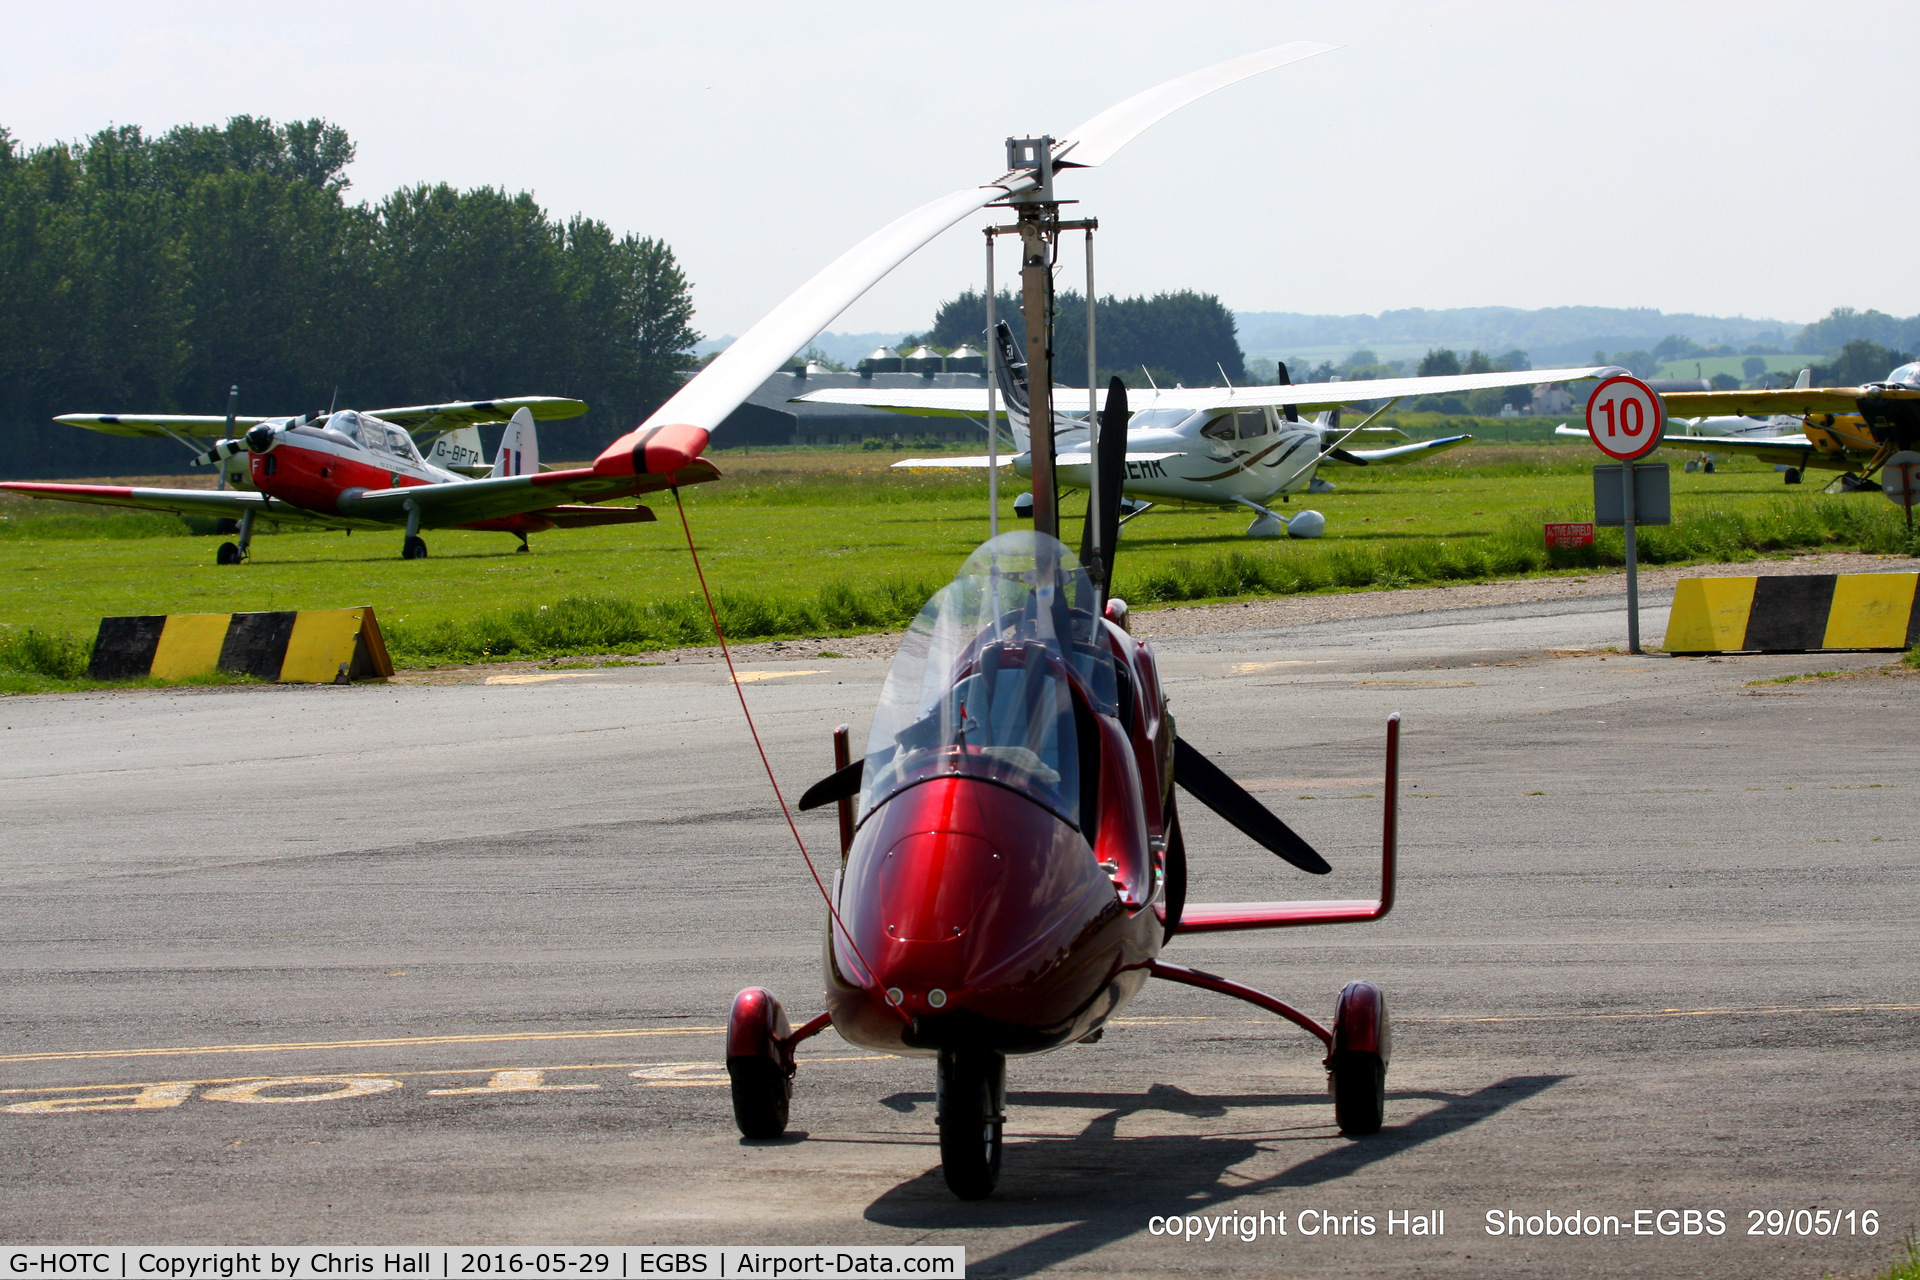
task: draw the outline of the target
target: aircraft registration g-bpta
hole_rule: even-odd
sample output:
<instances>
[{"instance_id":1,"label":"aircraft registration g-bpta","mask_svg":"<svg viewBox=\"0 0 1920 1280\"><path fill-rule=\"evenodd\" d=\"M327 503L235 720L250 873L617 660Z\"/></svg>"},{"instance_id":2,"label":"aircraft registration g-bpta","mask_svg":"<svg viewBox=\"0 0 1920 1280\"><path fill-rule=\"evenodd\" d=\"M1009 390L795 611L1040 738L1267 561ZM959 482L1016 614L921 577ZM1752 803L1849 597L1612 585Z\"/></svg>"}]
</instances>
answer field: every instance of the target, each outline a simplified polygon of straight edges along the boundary
<instances>
[{"instance_id":1,"label":"aircraft registration g-bpta","mask_svg":"<svg viewBox=\"0 0 1920 1280\"><path fill-rule=\"evenodd\" d=\"M193 447L194 439L223 436L194 462L221 466L223 489L211 490L10 482L0 488L40 498L148 509L233 520L238 540L220 545L216 562L235 565L247 558L257 522L348 529L404 528L403 559L425 558L422 528L460 528L513 533L525 551L528 534L551 529L653 521L655 515L645 506L598 506L610 499L718 478L719 471L702 458L689 458L667 473L540 469L534 420L574 418L587 410L582 401L552 397L524 397L364 411L347 410L282 418L243 418L228 416L66 414L57 421L113 434L172 438ZM492 468L480 466L478 425L508 419ZM433 454L424 457L410 430L428 438Z\"/></svg>"},{"instance_id":2,"label":"aircraft registration g-bpta","mask_svg":"<svg viewBox=\"0 0 1920 1280\"><path fill-rule=\"evenodd\" d=\"M1129 519L1161 500L1242 506L1257 516L1245 533L1251 537L1319 537L1325 518L1310 509L1286 516L1265 504L1301 491L1326 491L1315 483L1319 467L1329 461L1358 466L1406 463L1430 457L1473 439L1466 434L1378 449L1345 448L1355 434L1383 430L1369 425L1401 398L1577 380L1608 373L1610 368L1594 367L1257 387L1152 390L1126 423L1123 491L1133 502ZM827 389L796 397L797 402L851 404L918 416L967 418L984 423L989 411L985 387L942 389ZM1028 384L1009 328L1003 321L994 334L996 380L1015 439L1015 454L997 460L1023 477L1031 474ZM1064 486L1091 488L1091 458L1086 421L1069 422L1062 413L1086 413L1086 390L1055 387L1056 476ZM976 457L912 458L893 464L896 468L986 468L994 460ZM1376 400L1386 401L1358 425L1343 431L1337 423L1341 407ZM1301 411L1319 414L1316 421L1301 422ZM1104 406L1104 391L1093 398Z\"/></svg>"}]
</instances>

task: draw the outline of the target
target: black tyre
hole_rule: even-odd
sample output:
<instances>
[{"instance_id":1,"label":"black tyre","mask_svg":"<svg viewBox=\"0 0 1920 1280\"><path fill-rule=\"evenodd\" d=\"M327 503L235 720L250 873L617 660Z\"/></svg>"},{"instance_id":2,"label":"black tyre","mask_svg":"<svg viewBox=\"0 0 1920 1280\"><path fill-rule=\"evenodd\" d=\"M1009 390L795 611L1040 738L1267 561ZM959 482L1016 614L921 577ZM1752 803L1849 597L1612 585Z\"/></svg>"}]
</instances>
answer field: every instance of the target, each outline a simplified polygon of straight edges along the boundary
<instances>
[{"instance_id":1,"label":"black tyre","mask_svg":"<svg viewBox=\"0 0 1920 1280\"><path fill-rule=\"evenodd\" d=\"M1715 461L1709 460L1703 464L1701 471L1707 474L1714 474L1716 469Z\"/></svg>"},{"instance_id":2,"label":"black tyre","mask_svg":"<svg viewBox=\"0 0 1920 1280\"><path fill-rule=\"evenodd\" d=\"M996 1188L1002 1161L1005 1057L995 1052L941 1050L938 1061L937 1108L943 1176L950 1190L961 1199L975 1200L987 1197Z\"/></svg>"},{"instance_id":3,"label":"black tyre","mask_svg":"<svg viewBox=\"0 0 1920 1280\"><path fill-rule=\"evenodd\" d=\"M426 558L427 554L427 548L423 539L417 536L407 537L403 543L403 559L411 560Z\"/></svg>"},{"instance_id":4,"label":"black tyre","mask_svg":"<svg viewBox=\"0 0 1920 1280\"><path fill-rule=\"evenodd\" d=\"M736 1123L742 1135L750 1139L774 1139L783 1135L788 1123L792 1080L781 1067L765 1056L729 1058L727 1064L730 1080L732 1104Z\"/></svg>"},{"instance_id":5,"label":"black tyre","mask_svg":"<svg viewBox=\"0 0 1920 1280\"><path fill-rule=\"evenodd\" d=\"M239 565L242 561L242 555L237 544L230 542L219 545L216 554L216 564L221 565Z\"/></svg>"},{"instance_id":6,"label":"black tyre","mask_svg":"<svg viewBox=\"0 0 1920 1280\"><path fill-rule=\"evenodd\" d=\"M1802 481L1802 475L1800 469L1788 467L1783 474L1783 480L1786 485L1799 485Z\"/></svg>"},{"instance_id":7,"label":"black tyre","mask_svg":"<svg viewBox=\"0 0 1920 1280\"><path fill-rule=\"evenodd\" d=\"M1330 1068L1331 1085L1334 1096L1336 1122L1342 1133L1351 1136L1361 1136L1378 1132L1383 1122L1386 1067L1377 1054L1358 1051L1344 1051L1335 1058Z\"/></svg>"}]
</instances>

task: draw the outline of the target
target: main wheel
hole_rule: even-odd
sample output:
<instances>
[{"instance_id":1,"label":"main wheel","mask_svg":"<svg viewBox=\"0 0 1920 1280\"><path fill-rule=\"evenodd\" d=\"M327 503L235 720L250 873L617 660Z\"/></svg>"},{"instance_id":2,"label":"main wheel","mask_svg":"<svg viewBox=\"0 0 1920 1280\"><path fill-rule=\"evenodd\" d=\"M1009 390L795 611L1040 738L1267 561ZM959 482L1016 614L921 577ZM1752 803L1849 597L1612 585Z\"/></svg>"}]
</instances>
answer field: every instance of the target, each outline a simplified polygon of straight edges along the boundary
<instances>
[{"instance_id":1,"label":"main wheel","mask_svg":"<svg viewBox=\"0 0 1920 1280\"><path fill-rule=\"evenodd\" d=\"M727 1065L730 1079L732 1104L737 1126L744 1137L752 1139L773 1139L784 1135L789 1118L791 1079L779 1065L764 1057L730 1058Z\"/></svg>"},{"instance_id":2,"label":"main wheel","mask_svg":"<svg viewBox=\"0 0 1920 1280\"><path fill-rule=\"evenodd\" d=\"M727 1063L735 1121L742 1135L750 1140L779 1138L787 1127L792 1086L789 1055L781 1046L792 1033L779 1001L763 988L749 988L736 995L728 1018Z\"/></svg>"},{"instance_id":3,"label":"main wheel","mask_svg":"<svg viewBox=\"0 0 1920 1280\"><path fill-rule=\"evenodd\" d=\"M939 1053L936 1100L943 1176L950 1190L964 1200L978 1200L990 1195L996 1187L1002 1161L1005 1058L997 1052L943 1050Z\"/></svg>"},{"instance_id":4,"label":"main wheel","mask_svg":"<svg viewBox=\"0 0 1920 1280\"><path fill-rule=\"evenodd\" d=\"M1800 469L1789 467L1783 472L1783 482L1788 485L1796 485L1802 483L1802 477Z\"/></svg>"},{"instance_id":5,"label":"main wheel","mask_svg":"<svg viewBox=\"0 0 1920 1280\"><path fill-rule=\"evenodd\" d=\"M1360 1136L1378 1132L1383 1122L1386 1066L1378 1054L1348 1050L1336 1055L1330 1067L1330 1081L1334 1097L1336 1121L1342 1133L1351 1136Z\"/></svg>"},{"instance_id":6,"label":"main wheel","mask_svg":"<svg viewBox=\"0 0 1920 1280\"><path fill-rule=\"evenodd\" d=\"M216 554L216 564L221 565L237 565L241 563L243 557L237 544L230 542L219 545Z\"/></svg>"},{"instance_id":7,"label":"main wheel","mask_svg":"<svg viewBox=\"0 0 1920 1280\"><path fill-rule=\"evenodd\" d=\"M402 552L403 558L409 560L427 558L427 548L423 539L417 536L413 536L405 539Z\"/></svg>"}]
</instances>

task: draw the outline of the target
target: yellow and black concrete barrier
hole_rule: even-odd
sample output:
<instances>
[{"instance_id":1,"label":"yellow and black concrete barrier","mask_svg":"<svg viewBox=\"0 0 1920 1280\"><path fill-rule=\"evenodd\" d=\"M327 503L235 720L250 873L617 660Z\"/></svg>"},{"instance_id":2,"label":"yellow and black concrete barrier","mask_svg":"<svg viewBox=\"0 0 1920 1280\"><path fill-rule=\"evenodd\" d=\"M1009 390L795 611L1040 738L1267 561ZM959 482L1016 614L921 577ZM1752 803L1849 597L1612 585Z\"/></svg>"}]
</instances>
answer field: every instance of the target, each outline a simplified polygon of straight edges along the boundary
<instances>
[{"instance_id":1,"label":"yellow and black concrete barrier","mask_svg":"<svg viewBox=\"0 0 1920 1280\"><path fill-rule=\"evenodd\" d=\"M1669 653L1686 654L1749 651L1904 650L1920 641L1920 617L1914 609L1918 573L1686 578L1678 582L1663 648Z\"/></svg>"},{"instance_id":2,"label":"yellow and black concrete barrier","mask_svg":"<svg viewBox=\"0 0 1920 1280\"><path fill-rule=\"evenodd\" d=\"M102 618L88 674L95 680L155 678L178 679L224 672L278 682L335 683L390 677L394 671L372 607L342 609L220 614L149 615Z\"/></svg>"}]
</instances>

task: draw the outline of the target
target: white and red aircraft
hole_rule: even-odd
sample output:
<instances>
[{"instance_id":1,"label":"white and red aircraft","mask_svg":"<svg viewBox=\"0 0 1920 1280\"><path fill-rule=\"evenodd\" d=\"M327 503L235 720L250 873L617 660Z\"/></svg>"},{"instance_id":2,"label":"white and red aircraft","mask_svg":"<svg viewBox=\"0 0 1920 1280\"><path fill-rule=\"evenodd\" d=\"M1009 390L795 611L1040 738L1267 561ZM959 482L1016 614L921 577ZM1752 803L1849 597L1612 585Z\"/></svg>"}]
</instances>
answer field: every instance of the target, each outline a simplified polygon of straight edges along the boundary
<instances>
[{"instance_id":1,"label":"white and red aircraft","mask_svg":"<svg viewBox=\"0 0 1920 1280\"><path fill-rule=\"evenodd\" d=\"M534 420L576 417L588 408L582 401L551 397L520 398L261 419L186 415L64 415L57 421L119 435L168 437L185 442L225 434L194 461L220 465L231 487L213 490L10 482L0 488L38 498L151 509L234 520L238 540L220 545L216 562L235 565L247 558L255 525L262 522L347 529L404 528L403 558L418 559L428 554L421 529L459 528L510 532L526 550L528 534L552 529L653 521L647 507L592 505L659 489L716 479L720 472L705 460L689 455L667 471L540 470ZM477 425L508 419L493 467L476 477ZM436 456L451 439L458 446L443 466L423 456L408 428L434 438Z\"/></svg>"}]
</instances>

